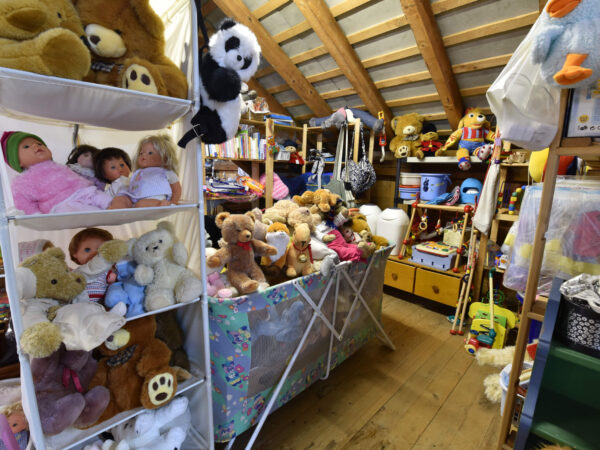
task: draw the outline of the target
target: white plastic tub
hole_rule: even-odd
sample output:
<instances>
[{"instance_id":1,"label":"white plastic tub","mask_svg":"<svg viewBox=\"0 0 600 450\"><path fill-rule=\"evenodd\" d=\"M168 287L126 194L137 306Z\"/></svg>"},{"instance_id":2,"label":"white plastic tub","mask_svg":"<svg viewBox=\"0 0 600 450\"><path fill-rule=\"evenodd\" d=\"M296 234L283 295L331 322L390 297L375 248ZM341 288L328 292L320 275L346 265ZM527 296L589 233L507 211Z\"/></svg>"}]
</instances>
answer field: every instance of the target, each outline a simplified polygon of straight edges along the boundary
<instances>
[{"instance_id":1,"label":"white plastic tub","mask_svg":"<svg viewBox=\"0 0 600 450\"><path fill-rule=\"evenodd\" d=\"M405 173L400 173L400 179L399 184L403 186L416 186L421 184L421 175L416 173L411 173L403 172Z\"/></svg>"},{"instance_id":2,"label":"white plastic tub","mask_svg":"<svg viewBox=\"0 0 600 450\"><path fill-rule=\"evenodd\" d=\"M388 240L390 244L395 246L392 250L391 254L396 256L399 252L400 246L404 238L407 228L409 225L409 218L403 209L396 208L386 208L379 216L377 220L377 235L384 237Z\"/></svg>"},{"instance_id":3,"label":"white plastic tub","mask_svg":"<svg viewBox=\"0 0 600 450\"><path fill-rule=\"evenodd\" d=\"M502 391L501 400L501 416L503 415L507 392L511 369L512 369L512 364L508 364L500 373L500 383ZM523 365L523 369L532 368L534 363L528 361L524 361ZM520 386L529 386L529 379L525 381L520 383ZM517 394L520 398L524 400L524 397L518 394Z\"/></svg>"}]
</instances>

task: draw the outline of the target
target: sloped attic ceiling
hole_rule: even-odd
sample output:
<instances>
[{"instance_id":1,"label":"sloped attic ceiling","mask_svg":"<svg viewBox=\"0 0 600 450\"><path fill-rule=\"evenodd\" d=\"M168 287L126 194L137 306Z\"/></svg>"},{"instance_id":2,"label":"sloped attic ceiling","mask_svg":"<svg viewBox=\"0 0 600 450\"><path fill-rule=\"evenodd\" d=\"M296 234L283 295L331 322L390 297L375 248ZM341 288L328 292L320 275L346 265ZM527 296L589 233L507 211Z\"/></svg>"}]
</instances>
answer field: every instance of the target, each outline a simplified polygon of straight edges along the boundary
<instances>
[{"instance_id":1,"label":"sloped attic ceiling","mask_svg":"<svg viewBox=\"0 0 600 450\"><path fill-rule=\"evenodd\" d=\"M424 0L210 0L202 8L211 30L227 15L250 26L257 35L263 49L262 63L252 83L253 88L272 95L270 105L274 111L286 111L301 123L313 116L324 116L342 106L364 109L376 115L378 110L384 110L387 116L418 112L436 124L441 135L449 133L466 107L478 106L489 112L485 93L537 18L542 0L439 0L428 3Z\"/></svg>"}]
</instances>

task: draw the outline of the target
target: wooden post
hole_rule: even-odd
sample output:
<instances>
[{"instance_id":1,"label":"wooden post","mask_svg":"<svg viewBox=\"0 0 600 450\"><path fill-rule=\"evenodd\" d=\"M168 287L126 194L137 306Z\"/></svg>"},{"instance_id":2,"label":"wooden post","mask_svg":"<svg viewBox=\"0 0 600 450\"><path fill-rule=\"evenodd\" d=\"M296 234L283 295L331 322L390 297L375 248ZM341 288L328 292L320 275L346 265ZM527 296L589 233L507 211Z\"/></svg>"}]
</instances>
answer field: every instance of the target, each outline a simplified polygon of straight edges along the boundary
<instances>
[{"instance_id":1,"label":"wooden post","mask_svg":"<svg viewBox=\"0 0 600 450\"><path fill-rule=\"evenodd\" d=\"M462 245L464 241L464 238L468 222L469 217L469 213L465 211L464 218L463 227L461 233L461 237L460 241L459 248L462 252ZM458 269L460 261L460 254L456 256L454 269L455 273ZM467 252L467 257L468 255L469 249Z\"/></svg>"},{"instance_id":2,"label":"wooden post","mask_svg":"<svg viewBox=\"0 0 600 450\"><path fill-rule=\"evenodd\" d=\"M360 150L360 120L356 119L354 123L354 139L353 154L353 158L354 162L358 162L358 154Z\"/></svg>"},{"instance_id":3,"label":"wooden post","mask_svg":"<svg viewBox=\"0 0 600 450\"><path fill-rule=\"evenodd\" d=\"M305 173L306 171L307 148L308 142L307 144L308 138L308 125L304 123L303 127L302 136L302 148L301 155L305 163L302 167L302 173Z\"/></svg>"},{"instance_id":4,"label":"wooden post","mask_svg":"<svg viewBox=\"0 0 600 450\"><path fill-rule=\"evenodd\" d=\"M267 143L267 151L265 165L265 207L268 208L273 205L273 184L274 162L274 157ZM268 144L270 139L274 134L274 123L273 119L266 119L265 128L265 136Z\"/></svg>"}]
</instances>

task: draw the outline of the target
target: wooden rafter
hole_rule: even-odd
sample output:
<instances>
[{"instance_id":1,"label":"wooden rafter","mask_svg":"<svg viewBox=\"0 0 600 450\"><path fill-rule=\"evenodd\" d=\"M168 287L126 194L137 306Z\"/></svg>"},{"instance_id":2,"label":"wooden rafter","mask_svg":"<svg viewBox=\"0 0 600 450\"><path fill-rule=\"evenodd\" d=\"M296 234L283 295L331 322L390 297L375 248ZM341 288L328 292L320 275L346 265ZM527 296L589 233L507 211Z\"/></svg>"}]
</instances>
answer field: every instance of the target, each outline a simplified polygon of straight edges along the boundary
<instances>
[{"instance_id":1,"label":"wooden rafter","mask_svg":"<svg viewBox=\"0 0 600 450\"><path fill-rule=\"evenodd\" d=\"M444 45L447 47L465 43L520 29L530 27L538 17L536 12L498 21L449 35L444 38ZM417 45L405 48L369 58L362 61L365 68L370 68L389 63L400 61L420 54ZM307 77L308 81L312 83L329 79L342 75L341 70L335 69ZM323 48L323 52L315 52L315 49L304 52L291 58L292 62L298 64L308 59L322 55L327 53L323 46L316 49ZM259 78L273 72L273 69L269 67L258 72L255 76ZM351 37L354 35L349 35L348 39L352 42ZM435 2L432 6L437 4L441 2ZM305 59L305 56L310 56L310 58Z\"/></svg>"},{"instance_id":2,"label":"wooden rafter","mask_svg":"<svg viewBox=\"0 0 600 450\"><path fill-rule=\"evenodd\" d=\"M430 73L433 82L439 94L442 105L452 127L456 129L464 111L464 105L444 44L441 34L429 2L425 1L400 0L403 11L407 18L421 54Z\"/></svg>"},{"instance_id":3,"label":"wooden rafter","mask_svg":"<svg viewBox=\"0 0 600 450\"><path fill-rule=\"evenodd\" d=\"M472 72L506 65L512 54L506 54L453 65L452 69L455 74ZM430 71L422 71L390 78L375 82L376 89L384 89L427 80L431 78ZM321 96L325 99L331 99L350 95L354 95L357 93L351 88L350 88L321 93ZM268 89L268 92L272 94L289 90L288 85L279 85Z\"/></svg>"},{"instance_id":4,"label":"wooden rafter","mask_svg":"<svg viewBox=\"0 0 600 450\"><path fill-rule=\"evenodd\" d=\"M217 6L216 5L213 1L214 0L208 0L203 6L202 4L201 11L203 16L205 17L209 14L214 10L215 10Z\"/></svg>"},{"instance_id":5,"label":"wooden rafter","mask_svg":"<svg viewBox=\"0 0 600 450\"><path fill-rule=\"evenodd\" d=\"M305 20L294 26L293 26L288 29L273 36L273 39L280 44L299 35L300 34L314 28L307 19ZM369 2L369 0L345 0L331 7L330 13L335 17L336 17L349 12Z\"/></svg>"},{"instance_id":6,"label":"wooden rafter","mask_svg":"<svg viewBox=\"0 0 600 450\"><path fill-rule=\"evenodd\" d=\"M404 26L408 25L405 15L400 15L385 21L351 34L347 36L349 42L354 45L365 41L399 29ZM433 14L438 14L461 8L480 0L440 0L432 4ZM291 58L294 63L298 64L323 55L327 54L327 49L323 45L301 53ZM255 76L261 77L274 72L273 68L268 67L258 72ZM338 16L336 6L330 8L335 18ZM347 12L346 10L341 10L340 14ZM342 1L340 7L345 3Z\"/></svg>"},{"instance_id":7,"label":"wooden rafter","mask_svg":"<svg viewBox=\"0 0 600 450\"><path fill-rule=\"evenodd\" d=\"M315 32L328 49L331 55L354 88L355 92L365 103L369 112L376 117L379 111L383 111L386 124L390 124L392 116L391 112L373 81L361 63L356 53L348 41L335 18L323 0L294 0L294 2ZM393 132L390 126L388 133Z\"/></svg>"},{"instance_id":8,"label":"wooden rafter","mask_svg":"<svg viewBox=\"0 0 600 450\"><path fill-rule=\"evenodd\" d=\"M252 12L257 19L259 20L268 15L282 6L289 2L291 0L270 0L265 3L253 11Z\"/></svg>"},{"instance_id":9,"label":"wooden rafter","mask_svg":"<svg viewBox=\"0 0 600 450\"><path fill-rule=\"evenodd\" d=\"M440 97L438 93L434 93L430 94L426 94L422 95L391 100L386 102L390 108L410 106L426 103L431 103L440 101ZM463 89L459 90L462 97L467 97L483 95L486 93L490 86L491 85L485 85ZM311 115L301 115L294 118L299 121L310 119ZM351 107L359 109L364 109L366 105L350 105ZM446 118L446 114L439 114L439 120ZM283 103L283 106L287 106L287 103Z\"/></svg>"},{"instance_id":10,"label":"wooden rafter","mask_svg":"<svg viewBox=\"0 0 600 450\"><path fill-rule=\"evenodd\" d=\"M269 106L269 110L275 113L288 115L289 113L277 100L277 99L268 92L256 79L252 78L247 84L251 90L255 90L259 96L264 98Z\"/></svg>"},{"instance_id":11,"label":"wooden rafter","mask_svg":"<svg viewBox=\"0 0 600 450\"><path fill-rule=\"evenodd\" d=\"M269 62L279 74L313 112L318 116L326 116L331 114L331 109L325 101L314 88L306 79L297 67L293 64L285 53L241 0L214 0L218 7L227 15L235 19L239 22L249 27L255 34L262 48L262 54Z\"/></svg>"}]
</instances>

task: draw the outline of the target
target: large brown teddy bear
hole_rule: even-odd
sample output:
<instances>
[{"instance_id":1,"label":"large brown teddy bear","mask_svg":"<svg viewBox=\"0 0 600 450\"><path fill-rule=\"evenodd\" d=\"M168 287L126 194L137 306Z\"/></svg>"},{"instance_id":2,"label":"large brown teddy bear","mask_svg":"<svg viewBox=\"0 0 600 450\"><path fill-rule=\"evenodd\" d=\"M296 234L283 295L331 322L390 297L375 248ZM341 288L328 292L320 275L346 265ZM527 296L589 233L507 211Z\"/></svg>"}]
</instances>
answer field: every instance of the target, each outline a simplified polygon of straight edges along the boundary
<instances>
[{"instance_id":1,"label":"large brown teddy bear","mask_svg":"<svg viewBox=\"0 0 600 450\"><path fill-rule=\"evenodd\" d=\"M263 256L274 255L278 252L275 247L252 238L254 229L254 219L248 215L242 214L231 214L227 212L217 214L215 223L222 231L222 235L225 245L214 254L207 259L207 267L213 268L226 264L228 281L242 294L246 294L256 291L259 287L259 283L266 283L265 276L255 261L255 256Z\"/></svg>"},{"instance_id":2,"label":"large brown teddy bear","mask_svg":"<svg viewBox=\"0 0 600 450\"><path fill-rule=\"evenodd\" d=\"M165 54L164 23L151 7L148 0L74 0L73 2L85 27L86 34L92 51L92 69L85 79L87 81L178 98L187 98L188 88L186 77L183 73Z\"/></svg>"},{"instance_id":3,"label":"large brown teddy bear","mask_svg":"<svg viewBox=\"0 0 600 450\"><path fill-rule=\"evenodd\" d=\"M102 357L98 362L98 367L89 387L104 386L110 391L110 400L104 412L98 422L106 420L121 412L141 406L147 409L152 409L160 407L168 403L177 392L177 372L169 366L171 352L166 344L155 337L156 329L156 320L154 316L147 316L129 322L121 329L112 334L98 349Z\"/></svg>"},{"instance_id":4,"label":"large brown teddy bear","mask_svg":"<svg viewBox=\"0 0 600 450\"><path fill-rule=\"evenodd\" d=\"M424 118L417 113L411 113L401 116L397 116L392 119L391 125L396 135L390 143L390 150L394 153L396 158L411 157L415 156L421 159L425 156L420 148L421 144L420 137L420 133L423 127Z\"/></svg>"},{"instance_id":5,"label":"large brown teddy bear","mask_svg":"<svg viewBox=\"0 0 600 450\"><path fill-rule=\"evenodd\" d=\"M81 80L90 69L90 54L82 39L85 35L80 19L70 0L1 0L0 5L0 66L52 76Z\"/></svg>"}]
</instances>

